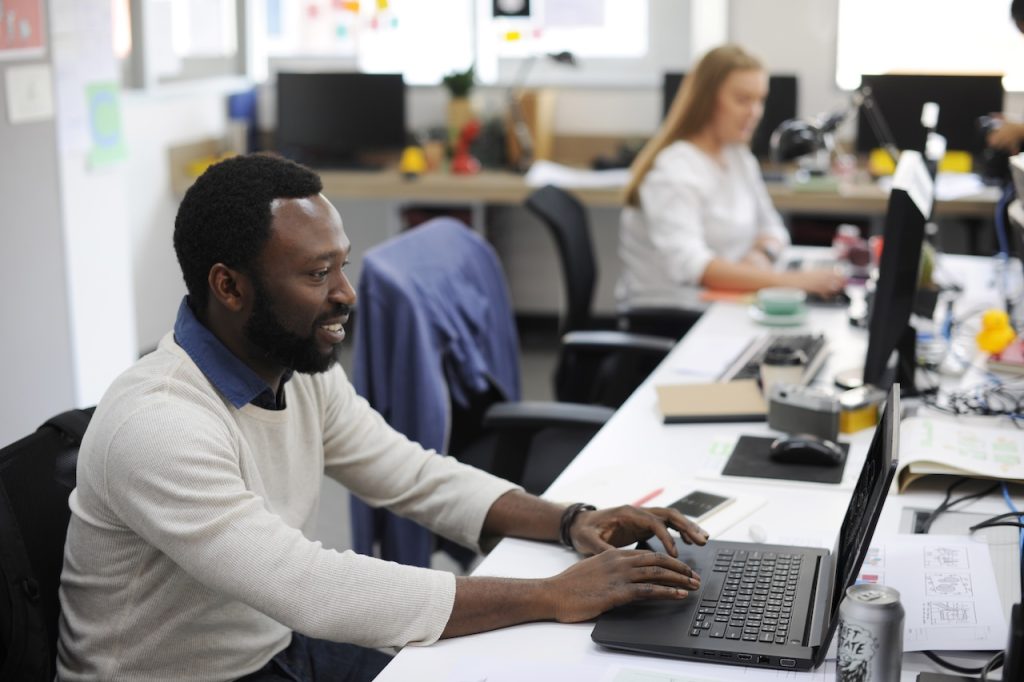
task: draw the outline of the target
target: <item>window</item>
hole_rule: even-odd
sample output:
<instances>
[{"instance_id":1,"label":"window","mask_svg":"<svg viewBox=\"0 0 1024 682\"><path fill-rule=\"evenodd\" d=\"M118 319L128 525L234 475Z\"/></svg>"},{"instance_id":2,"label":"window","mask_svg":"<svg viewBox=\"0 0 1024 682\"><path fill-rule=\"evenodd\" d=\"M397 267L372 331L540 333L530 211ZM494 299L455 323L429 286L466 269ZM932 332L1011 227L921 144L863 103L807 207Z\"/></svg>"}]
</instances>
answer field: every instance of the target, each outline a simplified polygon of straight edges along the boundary
<instances>
[{"instance_id":1,"label":"window","mask_svg":"<svg viewBox=\"0 0 1024 682\"><path fill-rule=\"evenodd\" d=\"M946 73L950 74L1003 73L1006 90L1024 90L1024 38L1009 18L1009 0L899 0L839 0L836 80L841 89L852 90L859 86L861 74L904 73Z\"/></svg>"},{"instance_id":2,"label":"window","mask_svg":"<svg viewBox=\"0 0 1024 682\"><path fill-rule=\"evenodd\" d=\"M323 59L349 59L354 68L371 73L403 73L407 84L437 85L446 73L464 70L475 63L478 80L486 84L499 81L499 61L530 58L550 52L570 51L581 58L629 59L646 57L648 49L648 0L534 0L518 3L530 9L526 16L494 17L494 0L265 0L268 57L281 59L318 58L312 63L323 64Z\"/></svg>"},{"instance_id":3,"label":"window","mask_svg":"<svg viewBox=\"0 0 1024 682\"><path fill-rule=\"evenodd\" d=\"M126 84L138 87L213 77L238 76L244 74L244 61L240 51L239 28L241 24L238 0L114 0L115 52L123 62ZM131 25L131 35L122 36L126 20Z\"/></svg>"}]
</instances>

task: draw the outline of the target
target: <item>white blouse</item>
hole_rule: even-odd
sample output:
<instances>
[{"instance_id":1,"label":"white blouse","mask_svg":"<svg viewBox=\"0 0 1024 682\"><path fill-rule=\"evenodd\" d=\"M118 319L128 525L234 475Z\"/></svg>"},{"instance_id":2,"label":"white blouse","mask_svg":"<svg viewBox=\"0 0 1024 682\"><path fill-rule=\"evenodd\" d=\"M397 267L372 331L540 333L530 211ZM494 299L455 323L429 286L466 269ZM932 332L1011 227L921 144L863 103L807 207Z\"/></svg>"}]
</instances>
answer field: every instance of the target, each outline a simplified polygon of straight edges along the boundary
<instances>
[{"instance_id":1,"label":"white blouse","mask_svg":"<svg viewBox=\"0 0 1024 682\"><path fill-rule=\"evenodd\" d=\"M690 142L677 141L661 150L639 188L640 208L628 206L622 212L619 251L623 267L616 291L617 299L627 302L638 297L663 296L684 287L699 285L708 264L714 257L736 262L748 253L759 235L772 236L784 245L789 243L789 234L768 195L757 161L745 145L733 145L725 148L722 155L724 163L719 163Z\"/></svg>"}]
</instances>

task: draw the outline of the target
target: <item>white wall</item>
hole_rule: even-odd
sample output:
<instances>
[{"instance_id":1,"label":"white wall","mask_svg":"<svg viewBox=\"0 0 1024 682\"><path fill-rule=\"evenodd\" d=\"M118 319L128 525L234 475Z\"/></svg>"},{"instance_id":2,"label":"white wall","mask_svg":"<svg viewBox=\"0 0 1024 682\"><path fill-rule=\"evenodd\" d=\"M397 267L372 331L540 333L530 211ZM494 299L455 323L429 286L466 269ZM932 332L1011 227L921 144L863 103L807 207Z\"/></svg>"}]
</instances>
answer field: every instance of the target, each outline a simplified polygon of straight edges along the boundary
<instances>
[{"instance_id":1,"label":"white wall","mask_svg":"<svg viewBox=\"0 0 1024 682\"><path fill-rule=\"evenodd\" d=\"M96 404L114 378L134 361L136 350L131 256L128 246L128 217L124 200L124 166L118 161L106 163L91 158L95 142L85 100L88 87L96 83L116 82L118 71L111 40L111 3L107 0L81 0L76 5L77 16L56 18L49 25L55 80L60 181L58 185L64 235L75 395L77 405Z\"/></svg>"},{"instance_id":2,"label":"white wall","mask_svg":"<svg viewBox=\"0 0 1024 682\"><path fill-rule=\"evenodd\" d=\"M178 306L185 288L173 249L172 239L174 220L180 198L172 193L167 150L171 146L221 137L225 133L226 115L225 92L221 86L199 86L170 87L159 92L128 92L123 99L123 115L125 134L130 153L127 163L124 201L129 218L129 232L137 342L137 351L149 350L172 328Z\"/></svg>"},{"instance_id":3,"label":"white wall","mask_svg":"<svg viewBox=\"0 0 1024 682\"><path fill-rule=\"evenodd\" d=\"M835 86L835 49L837 34L838 0L774 0L767 2L756 0L730 0L729 40L742 45L760 58L771 72L797 74L799 81L798 114L803 117L833 110L846 104L849 97Z\"/></svg>"},{"instance_id":4,"label":"white wall","mask_svg":"<svg viewBox=\"0 0 1024 682\"><path fill-rule=\"evenodd\" d=\"M6 88L0 87L0 196L0 363L4 386L0 399L0 447L29 434L51 416L75 406L65 252L58 187L59 179L55 122L51 120L17 125L10 125L7 118ZM50 62L48 53L41 58L24 62L0 62L0 83L6 82L8 69L24 63Z\"/></svg>"},{"instance_id":5,"label":"white wall","mask_svg":"<svg viewBox=\"0 0 1024 682\"><path fill-rule=\"evenodd\" d=\"M85 83L109 79L104 67L114 67L108 39L73 21L56 22L47 17L47 52L41 57L21 62L0 62L0 76L6 77L8 69L26 63L49 63L54 75L55 119L11 126L4 115L0 122L0 199L3 227L0 265L3 293L0 306L4 332L0 337L0 349L6 382L0 405L0 446L30 432L46 419L63 410L95 403L115 376L133 361L135 354L135 331L127 219L120 167L96 169L87 162L87 146L70 144L71 130L88 136L88 124L74 117L84 110ZM104 27L103 13L111 11L109 0L83 0L76 8L83 17L97 16Z\"/></svg>"}]
</instances>

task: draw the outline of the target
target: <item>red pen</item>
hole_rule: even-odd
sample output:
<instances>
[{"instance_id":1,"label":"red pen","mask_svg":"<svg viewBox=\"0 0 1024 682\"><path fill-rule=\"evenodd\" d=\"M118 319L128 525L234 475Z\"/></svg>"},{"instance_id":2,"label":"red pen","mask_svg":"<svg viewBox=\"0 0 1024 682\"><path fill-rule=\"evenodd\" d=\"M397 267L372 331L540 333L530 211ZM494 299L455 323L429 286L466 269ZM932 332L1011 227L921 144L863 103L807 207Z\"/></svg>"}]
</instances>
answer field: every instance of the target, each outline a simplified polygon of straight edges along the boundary
<instances>
[{"instance_id":1,"label":"red pen","mask_svg":"<svg viewBox=\"0 0 1024 682\"><path fill-rule=\"evenodd\" d=\"M663 493L664 489L662 486L662 488L658 488L644 495L634 502L633 501L632 506L639 507L643 505Z\"/></svg>"}]
</instances>

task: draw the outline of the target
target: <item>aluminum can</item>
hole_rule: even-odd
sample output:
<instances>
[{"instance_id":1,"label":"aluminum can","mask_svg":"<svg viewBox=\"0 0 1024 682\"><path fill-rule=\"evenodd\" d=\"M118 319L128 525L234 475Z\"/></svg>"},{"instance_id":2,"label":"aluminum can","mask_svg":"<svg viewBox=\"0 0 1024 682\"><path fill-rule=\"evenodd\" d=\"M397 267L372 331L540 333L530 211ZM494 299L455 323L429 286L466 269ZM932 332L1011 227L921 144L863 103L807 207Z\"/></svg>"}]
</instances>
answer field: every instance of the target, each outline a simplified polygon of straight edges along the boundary
<instances>
[{"instance_id":1,"label":"aluminum can","mask_svg":"<svg viewBox=\"0 0 1024 682\"><path fill-rule=\"evenodd\" d=\"M841 682L891 682L900 680L903 648L904 609L900 602L899 592L891 587L875 584L860 584L849 587L839 609L839 623L837 673L837 680Z\"/></svg>"}]
</instances>

